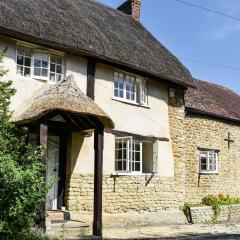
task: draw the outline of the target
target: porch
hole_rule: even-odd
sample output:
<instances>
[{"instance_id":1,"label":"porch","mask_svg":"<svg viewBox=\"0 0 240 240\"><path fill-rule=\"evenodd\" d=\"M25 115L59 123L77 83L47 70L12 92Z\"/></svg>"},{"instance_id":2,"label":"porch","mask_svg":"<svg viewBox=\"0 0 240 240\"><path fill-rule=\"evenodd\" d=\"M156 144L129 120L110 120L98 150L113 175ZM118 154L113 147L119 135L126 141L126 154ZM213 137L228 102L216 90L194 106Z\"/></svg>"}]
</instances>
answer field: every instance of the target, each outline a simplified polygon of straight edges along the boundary
<instances>
[{"instance_id":1,"label":"porch","mask_svg":"<svg viewBox=\"0 0 240 240\"><path fill-rule=\"evenodd\" d=\"M72 133L77 132L84 136L94 134L94 190L93 225L93 235L102 237L102 189L103 155L103 149L104 129L112 129L114 124L108 115L101 109L88 97L79 89L72 76L70 76L56 84L47 87L39 91L33 98L28 101L27 105L20 109L18 113L13 116L13 121L20 125L28 127L30 135L29 136L30 141L34 144L43 146L44 155L41 162L47 167L44 175L47 184L52 180L52 176L58 180L49 191L48 198L42 207L44 212L51 211L64 210L66 201L65 197L66 185L68 153L68 148L71 143L71 137ZM46 217L44 217L41 224L44 229L46 229Z\"/></svg>"}]
</instances>

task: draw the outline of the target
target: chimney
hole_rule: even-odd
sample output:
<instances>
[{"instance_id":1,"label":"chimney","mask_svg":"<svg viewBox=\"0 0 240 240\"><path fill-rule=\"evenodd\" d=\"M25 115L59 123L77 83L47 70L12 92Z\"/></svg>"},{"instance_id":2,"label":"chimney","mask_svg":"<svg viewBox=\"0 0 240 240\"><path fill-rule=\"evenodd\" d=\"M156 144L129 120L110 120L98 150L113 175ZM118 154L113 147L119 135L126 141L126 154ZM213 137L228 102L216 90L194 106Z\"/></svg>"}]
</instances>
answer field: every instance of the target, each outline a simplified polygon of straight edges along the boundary
<instances>
[{"instance_id":1,"label":"chimney","mask_svg":"<svg viewBox=\"0 0 240 240\"><path fill-rule=\"evenodd\" d=\"M140 12L141 4L141 0L128 0L126 1L116 9L120 11L121 11L127 14L132 16L135 20L139 22L140 20Z\"/></svg>"}]
</instances>

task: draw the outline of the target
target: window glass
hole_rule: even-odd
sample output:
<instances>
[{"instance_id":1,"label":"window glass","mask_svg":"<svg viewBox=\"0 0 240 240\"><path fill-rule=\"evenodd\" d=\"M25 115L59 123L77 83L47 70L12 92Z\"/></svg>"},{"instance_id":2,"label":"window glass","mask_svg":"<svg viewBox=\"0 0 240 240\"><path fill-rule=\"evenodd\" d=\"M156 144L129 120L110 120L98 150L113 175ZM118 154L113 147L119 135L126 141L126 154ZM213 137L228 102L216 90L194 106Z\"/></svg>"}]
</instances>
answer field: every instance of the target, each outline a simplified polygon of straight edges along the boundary
<instances>
[{"instance_id":1,"label":"window glass","mask_svg":"<svg viewBox=\"0 0 240 240\"><path fill-rule=\"evenodd\" d=\"M146 79L138 78L134 76L128 74L124 74L119 72L115 72L114 75L114 96L120 98L127 101L134 102L138 103L142 105L147 105L147 84Z\"/></svg>"},{"instance_id":2,"label":"window glass","mask_svg":"<svg viewBox=\"0 0 240 240\"><path fill-rule=\"evenodd\" d=\"M49 59L49 54L41 53L35 53L34 56L34 75L37 76L44 77L48 77L48 73Z\"/></svg>"},{"instance_id":3,"label":"window glass","mask_svg":"<svg viewBox=\"0 0 240 240\"><path fill-rule=\"evenodd\" d=\"M115 169L116 171L129 172L141 172L142 160L142 143L138 141L134 141L130 138L126 137L127 138L117 138L115 144Z\"/></svg>"},{"instance_id":4,"label":"window glass","mask_svg":"<svg viewBox=\"0 0 240 240\"><path fill-rule=\"evenodd\" d=\"M29 49L21 47L20 46L17 50L17 74L23 76L30 77L31 71L31 51Z\"/></svg>"},{"instance_id":5,"label":"window glass","mask_svg":"<svg viewBox=\"0 0 240 240\"><path fill-rule=\"evenodd\" d=\"M18 75L30 77L32 75L38 77L45 78L53 82L57 82L61 80L63 77L63 57L58 55L52 54L51 54L47 52L34 51L33 49L20 46L18 46L17 49L17 73Z\"/></svg>"},{"instance_id":6,"label":"window glass","mask_svg":"<svg viewBox=\"0 0 240 240\"><path fill-rule=\"evenodd\" d=\"M207 151L205 152L200 152L200 171L207 172L216 172L217 170L218 158L218 154L213 151Z\"/></svg>"},{"instance_id":7,"label":"window glass","mask_svg":"<svg viewBox=\"0 0 240 240\"><path fill-rule=\"evenodd\" d=\"M140 85L140 103L143 105L147 105L147 84L145 79L139 79Z\"/></svg>"},{"instance_id":8,"label":"window glass","mask_svg":"<svg viewBox=\"0 0 240 240\"><path fill-rule=\"evenodd\" d=\"M62 57L55 55L51 55L50 60L50 81L56 82L60 81L63 77L63 61Z\"/></svg>"}]
</instances>

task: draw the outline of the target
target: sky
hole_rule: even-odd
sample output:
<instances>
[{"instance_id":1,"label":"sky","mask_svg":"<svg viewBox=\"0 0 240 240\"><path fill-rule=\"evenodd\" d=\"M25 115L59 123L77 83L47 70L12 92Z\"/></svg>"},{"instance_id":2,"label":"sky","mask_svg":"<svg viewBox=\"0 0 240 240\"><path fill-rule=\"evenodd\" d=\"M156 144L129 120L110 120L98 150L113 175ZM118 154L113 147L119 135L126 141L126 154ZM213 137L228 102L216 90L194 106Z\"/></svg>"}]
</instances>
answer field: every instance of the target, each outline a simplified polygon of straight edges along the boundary
<instances>
[{"instance_id":1,"label":"sky","mask_svg":"<svg viewBox=\"0 0 240 240\"><path fill-rule=\"evenodd\" d=\"M240 94L240 0L183 0L186 2L204 7L210 9L238 18L238 20L226 17L181 3L175 0L142 0L141 17L141 23L167 48L188 68L192 75L196 78L228 87ZM125 1L123 0L98 0L96 1L115 8ZM205 64L201 62L211 63Z\"/></svg>"}]
</instances>

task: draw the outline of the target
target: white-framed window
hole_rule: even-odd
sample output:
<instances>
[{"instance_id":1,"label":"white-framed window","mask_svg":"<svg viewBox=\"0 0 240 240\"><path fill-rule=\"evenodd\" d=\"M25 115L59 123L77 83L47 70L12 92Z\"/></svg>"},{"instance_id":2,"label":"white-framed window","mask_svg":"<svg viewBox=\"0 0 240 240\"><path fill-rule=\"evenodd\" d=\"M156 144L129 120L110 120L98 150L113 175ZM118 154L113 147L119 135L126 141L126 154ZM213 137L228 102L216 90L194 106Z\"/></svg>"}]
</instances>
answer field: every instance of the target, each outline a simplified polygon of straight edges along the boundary
<instances>
[{"instance_id":1,"label":"white-framed window","mask_svg":"<svg viewBox=\"0 0 240 240\"><path fill-rule=\"evenodd\" d=\"M200 151L199 154L199 171L202 173L218 173L218 152L217 152L213 150L208 150L210 151Z\"/></svg>"},{"instance_id":2,"label":"white-framed window","mask_svg":"<svg viewBox=\"0 0 240 240\"><path fill-rule=\"evenodd\" d=\"M31 73L31 65L32 53L31 49L26 48L22 47L18 47L17 52L17 74L23 76L30 77Z\"/></svg>"},{"instance_id":3,"label":"white-framed window","mask_svg":"<svg viewBox=\"0 0 240 240\"><path fill-rule=\"evenodd\" d=\"M137 103L141 105L147 105L147 90L146 79L144 79L128 74L120 72L114 72L114 97L120 99L124 101L130 102Z\"/></svg>"},{"instance_id":4,"label":"white-framed window","mask_svg":"<svg viewBox=\"0 0 240 240\"><path fill-rule=\"evenodd\" d=\"M116 137L115 142L115 172L118 173L133 174L152 173L156 173L157 169L157 157L154 151L154 142L146 141L142 141L133 139L133 137L130 136L126 137Z\"/></svg>"},{"instance_id":5,"label":"white-framed window","mask_svg":"<svg viewBox=\"0 0 240 240\"><path fill-rule=\"evenodd\" d=\"M48 53L38 52L38 51L33 54L33 76L39 77L42 78L48 78L49 76L49 55Z\"/></svg>"},{"instance_id":6,"label":"white-framed window","mask_svg":"<svg viewBox=\"0 0 240 240\"><path fill-rule=\"evenodd\" d=\"M63 56L55 54L49 51L36 50L36 49L18 45L17 48L17 74L23 76L50 81L54 83L59 81L63 78L64 74L64 65Z\"/></svg>"}]
</instances>

